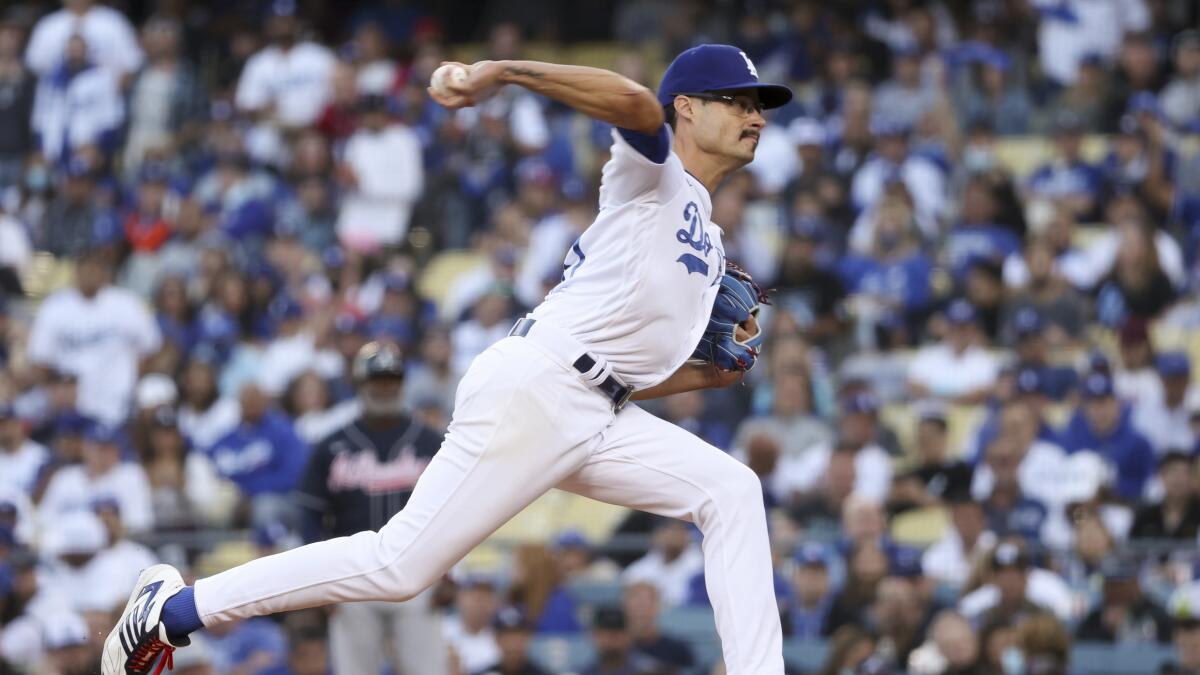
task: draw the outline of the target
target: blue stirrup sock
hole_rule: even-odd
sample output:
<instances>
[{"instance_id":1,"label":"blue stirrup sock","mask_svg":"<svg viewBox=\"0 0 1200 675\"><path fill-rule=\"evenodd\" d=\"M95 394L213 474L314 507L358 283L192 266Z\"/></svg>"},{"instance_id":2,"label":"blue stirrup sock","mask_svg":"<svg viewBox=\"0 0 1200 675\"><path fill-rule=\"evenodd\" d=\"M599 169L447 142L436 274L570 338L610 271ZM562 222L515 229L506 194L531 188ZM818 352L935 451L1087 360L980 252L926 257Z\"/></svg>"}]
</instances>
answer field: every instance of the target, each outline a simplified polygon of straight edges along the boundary
<instances>
[{"instance_id":1,"label":"blue stirrup sock","mask_svg":"<svg viewBox=\"0 0 1200 675\"><path fill-rule=\"evenodd\" d=\"M199 616L194 597L194 590L192 586L187 586L166 601L163 608L161 619L167 630L168 635L173 641L178 638L185 638L191 633L204 627Z\"/></svg>"}]
</instances>

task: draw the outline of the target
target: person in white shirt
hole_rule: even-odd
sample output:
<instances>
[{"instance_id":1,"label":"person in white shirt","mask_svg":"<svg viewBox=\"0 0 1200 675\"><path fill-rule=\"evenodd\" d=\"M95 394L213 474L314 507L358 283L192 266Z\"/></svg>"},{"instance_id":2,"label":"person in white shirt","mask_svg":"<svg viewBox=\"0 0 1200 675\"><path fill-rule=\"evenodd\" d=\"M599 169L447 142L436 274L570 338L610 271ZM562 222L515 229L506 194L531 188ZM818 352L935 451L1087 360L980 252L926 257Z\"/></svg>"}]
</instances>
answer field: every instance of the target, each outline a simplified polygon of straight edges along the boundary
<instances>
[{"instance_id":1,"label":"person in white shirt","mask_svg":"<svg viewBox=\"0 0 1200 675\"><path fill-rule=\"evenodd\" d=\"M797 458L782 461L772 481L777 494L805 493L814 491L824 479L833 454L845 452L854 454L855 476L853 495L880 503L885 501L891 488L893 472L891 458L886 450L876 442L879 403L873 394L861 392L846 398L842 403L838 441L833 444L818 445Z\"/></svg>"},{"instance_id":2,"label":"person in white shirt","mask_svg":"<svg viewBox=\"0 0 1200 675\"><path fill-rule=\"evenodd\" d=\"M1040 14L1037 38L1042 71L1052 80L1063 86L1073 84L1077 77L1080 64L1086 57L1098 55L1107 60L1115 57L1125 33L1143 31L1151 27L1150 13L1145 0L1031 0L1032 8Z\"/></svg>"},{"instance_id":3,"label":"person in white shirt","mask_svg":"<svg viewBox=\"0 0 1200 675\"><path fill-rule=\"evenodd\" d=\"M360 92L378 94L389 94L396 85L397 69L395 61L388 56L388 36L379 24L369 22L361 25L355 33L353 43L359 65L356 77L357 87Z\"/></svg>"},{"instance_id":4,"label":"person in white shirt","mask_svg":"<svg viewBox=\"0 0 1200 675\"><path fill-rule=\"evenodd\" d=\"M646 582L656 587L666 607L673 608L683 606L688 601L690 580L697 574L703 571L703 556L698 545L692 540L692 533L687 524L673 519L663 519L654 531L652 549L644 556L633 563L622 573L621 580L623 584Z\"/></svg>"},{"instance_id":5,"label":"person in white shirt","mask_svg":"<svg viewBox=\"0 0 1200 675\"><path fill-rule=\"evenodd\" d=\"M868 211L878 203L884 194L886 185L893 180L898 180L905 186L913 201L918 221L927 221L935 222L941 217L946 206L946 190L944 174L930 159L909 153L909 135L912 129L899 121L884 118L872 122L872 131L877 138L877 151L855 173L851 186L851 199L854 207L860 211Z\"/></svg>"},{"instance_id":6,"label":"person in white shirt","mask_svg":"<svg viewBox=\"0 0 1200 675\"><path fill-rule=\"evenodd\" d=\"M77 34L87 43L87 54L90 60L119 78L134 72L143 63L143 54L138 42L137 35L131 23L121 12L90 0L64 0L62 9L43 16L35 25L26 48L25 59L30 69L41 78L48 75L59 63L70 39Z\"/></svg>"},{"instance_id":7,"label":"person in white shirt","mask_svg":"<svg viewBox=\"0 0 1200 675\"><path fill-rule=\"evenodd\" d=\"M240 404L235 396L221 397L217 386L216 354L204 349L196 349L186 364L180 377L181 403L178 413L179 428L194 450L205 451L236 427L241 421Z\"/></svg>"},{"instance_id":8,"label":"person in white shirt","mask_svg":"<svg viewBox=\"0 0 1200 675\"><path fill-rule=\"evenodd\" d=\"M45 447L27 438L24 423L19 417L11 404L0 402L0 486L10 487L29 495L32 491L39 471L49 458L49 453Z\"/></svg>"},{"instance_id":9,"label":"person in white shirt","mask_svg":"<svg viewBox=\"0 0 1200 675\"><path fill-rule=\"evenodd\" d=\"M81 464L64 467L58 470L50 480L39 506L39 519L44 527L70 512L90 509L95 502L102 499L114 499L118 502L124 527L131 533L139 533L151 529L154 520L149 483L142 467L136 463L120 461L119 434L112 428L97 424L90 428L83 446L83 460Z\"/></svg>"},{"instance_id":10,"label":"person in white shirt","mask_svg":"<svg viewBox=\"0 0 1200 675\"><path fill-rule=\"evenodd\" d=\"M1196 435L1192 430L1191 420L1194 413L1200 406L1200 389L1191 383L1191 373L1189 357L1185 352L1164 352L1155 357L1155 369L1160 379L1162 393L1161 397L1137 401L1134 407L1132 423L1151 443L1160 458L1170 450L1191 451L1196 442Z\"/></svg>"},{"instance_id":11,"label":"person in white shirt","mask_svg":"<svg viewBox=\"0 0 1200 675\"><path fill-rule=\"evenodd\" d=\"M117 601L107 605L107 609L111 610L125 597L135 584L138 576L142 570L158 562L158 558L149 548L127 538L119 500L112 497L101 497L92 503L92 511L102 524L106 532L108 544L101 556L105 570L106 589L115 594Z\"/></svg>"},{"instance_id":12,"label":"person in white shirt","mask_svg":"<svg viewBox=\"0 0 1200 675\"><path fill-rule=\"evenodd\" d=\"M1056 573L1033 566L1027 553L1014 543L1004 542L997 546L991 556L990 577L987 583L963 597L960 601L958 609L977 626L996 620L1014 619L1033 608L1039 608L1051 612L1064 622L1071 618L1074 597L1065 581Z\"/></svg>"},{"instance_id":13,"label":"person in white shirt","mask_svg":"<svg viewBox=\"0 0 1200 675\"><path fill-rule=\"evenodd\" d=\"M917 398L933 397L956 403L972 404L980 402L987 397L999 374L999 365L994 357L978 345L978 331L975 308L966 300L956 299L948 307L944 315L948 325L945 339L939 343L921 348L911 362L908 369L909 388Z\"/></svg>"},{"instance_id":14,"label":"person in white shirt","mask_svg":"<svg viewBox=\"0 0 1200 675\"><path fill-rule=\"evenodd\" d=\"M1181 32L1174 38L1173 45L1175 72L1173 77L1160 94L1160 100L1164 114L1175 126L1182 128L1200 121L1200 31L1193 29Z\"/></svg>"},{"instance_id":15,"label":"person in white shirt","mask_svg":"<svg viewBox=\"0 0 1200 675\"><path fill-rule=\"evenodd\" d=\"M110 71L94 65L88 59L87 44L82 37L72 36L52 71L40 79L35 94L32 116L32 126L40 142L40 150L45 157L54 162L63 161L83 152L85 160L94 162L98 157L85 155L98 153L112 145L115 134L125 119L125 107L117 77Z\"/></svg>"},{"instance_id":16,"label":"person in white shirt","mask_svg":"<svg viewBox=\"0 0 1200 675\"><path fill-rule=\"evenodd\" d=\"M959 590L965 586L973 570L996 546L996 535L988 529L982 503L974 499L964 491L945 496L949 507L950 526L945 529L941 538L930 546L923 554L921 563L924 575L940 585Z\"/></svg>"},{"instance_id":17,"label":"person in white shirt","mask_svg":"<svg viewBox=\"0 0 1200 675\"><path fill-rule=\"evenodd\" d=\"M456 612L443 618L443 635L456 661L459 673L475 673L500 660L500 654L492 624L500 605L493 579L480 576L469 576L459 581L455 604Z\"/></svg>"},{"instance_id":18,"label":"person in white shirt","mask_svg":"<svg viewBox=\"0 0 1200 675\"><path fill-rule=\"evenodd\" d=\"M109 536L100 518L89 509L81 509L62 514L45 524L40 549L47 564L44 573L48 584L63 592L77 611L104 608L110 610L121 604L135 584L141 567L131 569L131 565L154 564L153 556L148 555L132 558L111 549Z\"/></svg>"},{"instance_id":19,"label":"person in white shirt","mask_svg":"<svg viewBox=\"0 0 1200 675\"><path fill-rule=\"evenodd\" d=\"M512 302L511 289L501 284L496 284L477 300L469 318L456 325L451 331L452 361L453 372L460 376L466 371L473 359L494 343L507 335L512 312Z\"/></svg>"},{"instance_id":20,"label":"person in white shirt","mask_svg":"<svg viewBox=\"0 0 1200 675\"><path fill-rule=\"evenodd\" d=\"M31 329L27 347L28 360L45 371L61 371L76 375L78 382L77 407L80 413L110 424L120 423L127 417L136 383L140 360L157 352L161 344L161 335L157 324L141 298L131 291L110 285L112 267L105 252L93 249L85 253L77 262L75 286L52 293L39 307Z\"/></svg>"},{"instance_id":21,"label":"person in white shirt","mask_svg":"<svg viewBox=\"0 0 1200 675\"><path fill-rule=\"evenodd\" d=\"M274 0L270 5L266 28L269 44L249 58L240 76L235 93L235 104L241 110L256 114L262 119L271 119L283 127L294 128L309 126L317 119L331 93L330 81L336 61L334 54L324 46L308 41L300 41L301 26L296 15L295 0Z\"/></svg>"},{"instance_id":22,"label":"person in white shirt","mask_svg":"<svg viewBox=\"0 0 1200 675\"><path fill-rule=\"evenodd\" d=\"M408 229L412 209L423 188L424 175L420 141L411 129L389 118L388 99L378 95L367 95L360 99L358 107L361 112L360 127L347 142L339 174L348 191L343 200L337 223L337 233L343 243L353 248L374 248L380 246L394 246L403 242Z\"/></svg>"}]
</instances>

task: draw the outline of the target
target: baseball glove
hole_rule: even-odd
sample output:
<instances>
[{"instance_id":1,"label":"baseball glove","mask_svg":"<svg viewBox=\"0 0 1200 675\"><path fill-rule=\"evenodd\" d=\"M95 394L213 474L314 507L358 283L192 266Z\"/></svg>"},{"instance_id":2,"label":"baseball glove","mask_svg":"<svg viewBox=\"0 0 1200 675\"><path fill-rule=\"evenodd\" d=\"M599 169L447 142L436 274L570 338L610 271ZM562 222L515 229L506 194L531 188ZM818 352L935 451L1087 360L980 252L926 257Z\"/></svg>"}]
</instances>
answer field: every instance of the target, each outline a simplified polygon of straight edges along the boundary
<instances>
[{"instance_id":1,"label":"baseball glove","mask_svg":"<svg viewBox=\"0 0 1200 675\"><path fill-rule=\"evenodd\" d=\"M707 327L691 358L711 363L721 370L747 372L755 365L764 334L756 322L761 305L770 303L767 295L747 272L734 263L727 261L725 270Z\"/></svg>"}]
</instances>

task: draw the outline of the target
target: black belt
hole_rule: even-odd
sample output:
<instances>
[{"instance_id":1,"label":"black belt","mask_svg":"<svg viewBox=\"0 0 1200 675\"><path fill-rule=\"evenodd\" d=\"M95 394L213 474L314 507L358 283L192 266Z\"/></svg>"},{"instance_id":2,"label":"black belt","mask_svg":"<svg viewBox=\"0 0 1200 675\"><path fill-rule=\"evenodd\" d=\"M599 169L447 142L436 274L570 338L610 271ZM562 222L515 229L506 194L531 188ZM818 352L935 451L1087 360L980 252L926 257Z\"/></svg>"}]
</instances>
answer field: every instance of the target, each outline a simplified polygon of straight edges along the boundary
<instances>
[{"instance_id":1,"label":"black belt","mask_svg":"<svg viewBox=\"0 0 1200 675\"><path fill-rule=\"evenodd\" d=\"M614 412L619 412L626 404L634 392L634 388L621 384L613 375L608 375L601 382L591 385L612 402ZM508 336L525 337L529 332L537 320L528 318L522 318L517 321ZM593 370L597 363L595 359L585 352L572 365L577 371L585 375Z\"/></svg>"}]
</instances>

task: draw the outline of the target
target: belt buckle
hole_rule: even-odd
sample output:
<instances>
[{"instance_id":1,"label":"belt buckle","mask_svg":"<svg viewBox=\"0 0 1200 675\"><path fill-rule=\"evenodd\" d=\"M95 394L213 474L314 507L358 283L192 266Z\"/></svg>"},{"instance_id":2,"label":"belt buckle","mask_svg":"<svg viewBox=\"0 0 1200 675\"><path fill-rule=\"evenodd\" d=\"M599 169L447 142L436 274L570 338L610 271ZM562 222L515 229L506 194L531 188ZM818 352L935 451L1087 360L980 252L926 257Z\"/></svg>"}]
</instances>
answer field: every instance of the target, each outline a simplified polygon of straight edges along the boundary
<instances>
[{"instance_id":1,"label":"belt buckle","mask_svg":"<svg viewBox=\"0 0 1200 675\"><path fill-rule=\"evenodd\" d=\"M624 391L620 397L614 402L614 413L619 413L631 398L634 392L633 387L625 387Z\"/></svg>"}]
</instances>

